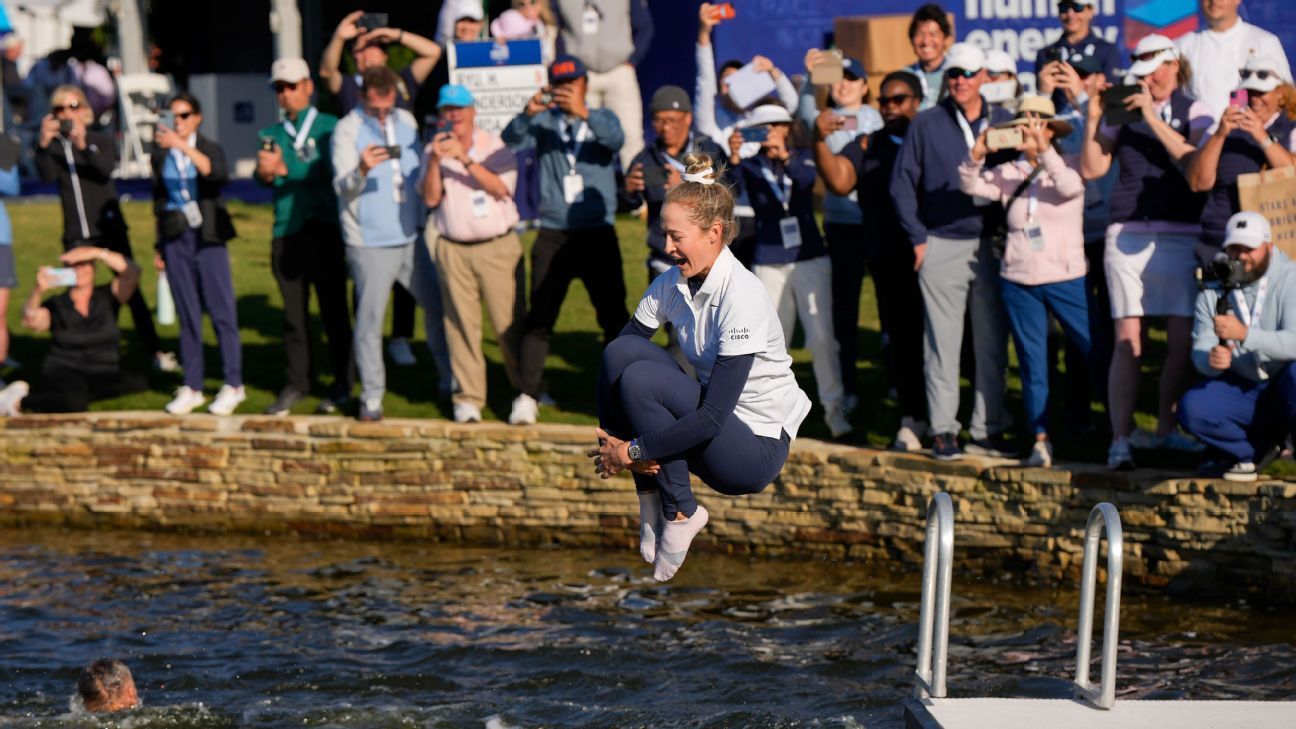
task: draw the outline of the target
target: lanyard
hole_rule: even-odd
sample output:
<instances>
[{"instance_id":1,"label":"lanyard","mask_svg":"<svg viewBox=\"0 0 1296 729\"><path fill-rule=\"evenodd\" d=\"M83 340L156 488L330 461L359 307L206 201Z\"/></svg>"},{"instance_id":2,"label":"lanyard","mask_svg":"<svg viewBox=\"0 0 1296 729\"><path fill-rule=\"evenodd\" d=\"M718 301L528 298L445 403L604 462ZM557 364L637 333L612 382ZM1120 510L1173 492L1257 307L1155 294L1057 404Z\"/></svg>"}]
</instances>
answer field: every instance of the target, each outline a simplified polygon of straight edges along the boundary
<instances>
[{"instance_id":1,"label":"lanyard","mask_svg":"<svg viewBox=\"0 0 1296 729\"><path fill-rule=\"evenodd\" d=\"M580 151L588 135L589 127L583 120L577 120L574 135L572 131L572 127L564 118L561 123L561 128L565 151L565 155L569 164L569 174L573 175L577 174L576 165Z\"/></svg>"},{"instance_id":2,"label":"lanyard","mask_svg":"<svg viewBox=\"0 0 1296 729\"><path fill-rule=\"evenodd\" d=\"M661 154L664 158L667 164L682 174L686 171L686 167L683 162L671 156L663 147L661 150ZM692 132L690 132L687 141L683 148L685 155L693 148L694 140Z\"/></svg>"},{"instance_id":3,"label":"lanyard","mask_svg":"<svg viewBox=\"0 0 1296 729\"><path fill-rule=\"evenodd\" d=\"M398 204L402 203L404 178L401 167L401 161L399 157L391 158L393 187L393 198ZM385 139L388 146L398 146L394 116L394 112L387 115L384 124Z\"/></svg>"},{"instance_id":4,"label":"lanyard","mask_svg":"<svg viewBox=\"0 0 1296 729\"><path fill-rule=\"evenodd\" d=\"M779 180L777 180L769 167L762 163L761 168L762 175L769 185L774 196L783 206L785 213L789 212L793 184L789 175L784 171L782 175L781 186Z\"/></svg>"},{"instance_id":5,"label":"lanyard","mask_svg":"<svg viewBox=\"0 0 1296 729\"><path fill-rule=\"evenodd\" d=\"M976 140L976 135L959 107L955 104L955 109L956 119L960 127L969 151L975 146ZM982 119L978 121L977 128L978 133L986 120L987 114L983 112Z\"/></svg>"},{"instance_id":6,"label":"lanyard","mask_svg":"<svg viewBox=\"0 0 1296 729\"><path fill-rule=\"evenodd\" d=\"M899 136L888 134L888 136L893 143L898 147L902 147L904 142L904 138Z\"/></svg>"},{"instance_id":7,"label":"lanyard","mask_svg":"<svg viewBox=\"0 0 1296 729\"><path fill-rule=\"evenodd\" d=\"M1027 206L1027 220L1028 224L1034 224L1036 214L1038 207L1038 198L1037 187L1043 174L1035 176L1028 189ZM1034 168L1028 162L1022 161L1018 161L1018 168L1028 175L1034 172Z\"/></svg>"},{"instance_id":8,"label":"lanyard","mask_svg":"<svg viewBox=\"0 0 1296 729\"><path fill-rule=\"evenodd\" d=\"M1263 310L1264 301L1267 291L1268 278L1267 274L1260 279L1255 299L1254 307L1247 306L1245 297L1240 289L1234 289L1231 293L1232 303L1241 320L1246 326L1250 327L1253 321L1258 322Z\"/></svg>"},{"instance_id":9,"label":"lanyard","mask_svg":"<svg viewBox=\"0 0 1296 729\"><path fill-rule=\"evenodd\" d=\"M73 155L71 142L62 138L65 160L69 170L71 185L77 209L83 240L91 238L90 234L80 182Z\"/></svg>"},{"instance_id":10,"label":"lanyard","mask_svg":"<svg viewBox=\"0 0 1296 729\"><path fill-rule=\"evenodd\" d=\"M183 153L180 150L172 148L170 152L171 159L177 168L180 182L180 193L183 199L186 203L191 201L191 197L189 193L187 184L189 167L193 165L196 174L196 167L192 161ZM191 139L190 143L192 147L193 142Z\"/></svg>"},{"instance_id":11,"label":"lanyard","mask_svg":"<svg viewBox=\"0 0 1296 729\"><path fill-rule=\"evenodd\" d=\"M289 119L285 118L282 123L284 128L293 140L293 147L299 154L304 147L308 138L309 132L316 117L316 108L310 107L305 117L300 131L297 130L293 123Z\"/></svg>"}]
</instances>

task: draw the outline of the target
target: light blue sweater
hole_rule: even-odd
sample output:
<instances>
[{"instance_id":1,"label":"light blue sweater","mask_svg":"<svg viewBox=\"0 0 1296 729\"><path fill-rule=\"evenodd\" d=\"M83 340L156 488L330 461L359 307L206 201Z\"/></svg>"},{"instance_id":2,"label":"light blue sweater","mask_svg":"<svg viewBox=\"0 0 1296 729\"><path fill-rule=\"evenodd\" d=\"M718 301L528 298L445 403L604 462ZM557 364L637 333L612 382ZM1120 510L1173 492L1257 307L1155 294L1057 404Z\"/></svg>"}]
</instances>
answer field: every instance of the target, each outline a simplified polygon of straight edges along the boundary
<instances>
[{"instance_id":1,"label":"light blue sweater","mask_svg":"<svg viewBox=\"0 0 1296 729\"><path fill-rule=\"evenodd\" d=\"M1256 382L1265 379L1296 359L1296 265L1275 247L1267 276L1267 291L1258 323L1253 322L1244 341L1234 350L1229 372ZM1197 370L1207 377L1217 377L1224 372L1209 366L1209 351L1220 342L1213 330L1217 301L1222 292L1217 289L1204 289L1198 296L1194 323L1192 359ZM1259 281L1241 289L1248 305L1253 307L1259 287Z\"/></svg>"}]
</instances>

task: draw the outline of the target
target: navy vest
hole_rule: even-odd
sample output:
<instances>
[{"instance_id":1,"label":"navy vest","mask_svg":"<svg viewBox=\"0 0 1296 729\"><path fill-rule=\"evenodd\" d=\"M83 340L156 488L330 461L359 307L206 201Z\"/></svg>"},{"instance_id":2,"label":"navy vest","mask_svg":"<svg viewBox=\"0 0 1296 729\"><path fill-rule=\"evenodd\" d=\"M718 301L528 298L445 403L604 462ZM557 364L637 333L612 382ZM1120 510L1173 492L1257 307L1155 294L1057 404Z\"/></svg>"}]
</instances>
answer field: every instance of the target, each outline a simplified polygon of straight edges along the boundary
<instances>
[{"instance_id":1,"label":"navy vest","mask_svg":"<svg viewBox=\"0 0 1296 729\"><path fill-rule=\"evenodd\" d=\"M1267 158L1260 146L1250 134L1240 129L1231 133L1226 139L1220 156L1215 184L1211 191L1202 214L1203 240L1212 245L1223 245L1227 220L1240 210L1237 181L1240 175L1259 172L1267 165ZM1277 120L1266 129L1284 147L1296 124L1284 112L1280 112Z\"/></svg>"},{"instance_id":2,"label":"navy vest","mask_svg":"<svg viewBox=\"0 0 1296 729\"><path fill-rule=\"evenodd\" d=\"M1145 123L1123 125L1117 135L1116 156L1120 166L1120 176L1111 193L1111 223L1138 221L1167 221L1197 224L1207 195L1192 192L1184 175ZM1194 100L1176 89L1170 100L1171 126L1188 140L1189 134L1190 109Z\"/></svg>"}]
</instances>

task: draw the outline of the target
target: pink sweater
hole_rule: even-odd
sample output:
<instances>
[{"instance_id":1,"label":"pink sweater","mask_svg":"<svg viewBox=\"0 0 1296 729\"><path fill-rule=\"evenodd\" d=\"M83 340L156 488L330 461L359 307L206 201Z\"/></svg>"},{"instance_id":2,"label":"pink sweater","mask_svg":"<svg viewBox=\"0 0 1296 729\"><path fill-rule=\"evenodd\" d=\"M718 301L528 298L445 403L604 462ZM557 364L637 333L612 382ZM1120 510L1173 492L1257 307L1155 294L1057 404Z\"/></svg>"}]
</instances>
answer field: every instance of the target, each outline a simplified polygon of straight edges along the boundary
<instances>
[{"instance_id":1,"label":"pink sweater","mask_svg":"<svg viewBox=\"0 0 1296 729\"><path fill-rule=\"evenodd\" d=\"M1084 184L1079 172L1079 158L1075 155L1061 156L1051 148L1040 157L1044 170L1008 210L1008 237L1001 265L1001 276L1020 285L1035 285L1067 281L1084 275L1087 270L1083 238ZM982 163L968 158L960 167L960 189L967 194L1004 202L1030 173L1029 165L1024 161L1002 164L986 172ZM1031 197L1036 197L1035 222L1042 230L1044 242L1042 249L1033 250L1026 230Z\"/></svg>"}]
</instances>

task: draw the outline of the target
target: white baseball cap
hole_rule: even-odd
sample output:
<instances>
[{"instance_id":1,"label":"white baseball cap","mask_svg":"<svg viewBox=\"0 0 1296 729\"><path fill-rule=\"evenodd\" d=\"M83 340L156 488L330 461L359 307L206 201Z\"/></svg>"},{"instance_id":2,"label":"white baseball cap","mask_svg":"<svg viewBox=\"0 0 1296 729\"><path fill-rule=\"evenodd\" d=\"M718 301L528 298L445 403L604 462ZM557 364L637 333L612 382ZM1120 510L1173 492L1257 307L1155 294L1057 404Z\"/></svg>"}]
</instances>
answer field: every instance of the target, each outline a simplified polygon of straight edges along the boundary
<instances>
[{"instance_id":1,"label":"white baseball cap","mask_svg":"<svg viewBox=\"0 0 1296 729\"><path fill-rule=\"evenodd\" d=\"M975 45L965 42L952 44L946 55L946 68L958 68L970 71L979 71L986 67L986 54L982 49Z\"/></svg>"},{"instance_id":2,"label":"white baseball cap","mask_svg":"<svg viewBox=\"0 0 1296 729\"><path fill-rule=\"evenodd\" d=\"M1249 211L1244 211L1233 215L1226 224L1225 246L1236 245L1241 245L1251 249L1256 249L1272 241L1271 226L1265 217L1258 213Z\"/></svg>"},{"instance_id":3,"label":"white baseball cap","mask_svg":"<svg viewBox=\"0 0 1296 729\"><path fill-rule=\"evenodd\" d=\"M270 85L276 82L297 83L312 76L307 61L301 58L279 58L272 63Z\"/></svg>"},{"instance_id":4,"label":"white baseball cap","mask_svg":"<svg viewBox=\"0 0 1296 729\"><path fill-rule=\"evenodd\" d=\"M1135 60L1129 70L1133 76L1140 78L1150 75L1154 72L1164 63L1171 60L1178 60L1179 54L1172 40L1164 35L1156 34L1150 34L1140 39L1131 55Z\"/></svg>"},{"instance_id":5,"label":"white baseball cap","mask_svg":"<svg viewBox=\"0 0 1296 729\"><path fill-rule=\"evenodd\" d=\"M793 120L790 114L784 106L777 104L765 104L754 107L739 123L739 128L747 128L777 123L791 123Z\"/></svg>"},{"instance_id":6,"label":"white baseball cap","mask_svg":"<svg viewBox=\"0 0 1296 729\"><path fill-rule=\"evenodd\" d=\"M1278 69L1281 65L1269 57L1251 54L1241 70L1241 79L1238 88L1259 93L1268 93L1282 84L1283 80Z\"/></svg>"},{"instance_id":7,"label":"white baseball cap","mask_svg":"<svg viewBox=\"0 0 1296 729\"><path fill-rule=\"evenodd\" d=\"M985 66L988 72L992 75L1003 73L1017 74L1017 64L1007 52L999 49L992 49L985 52L986 61Z\"/></svg>"}]
</instances>

